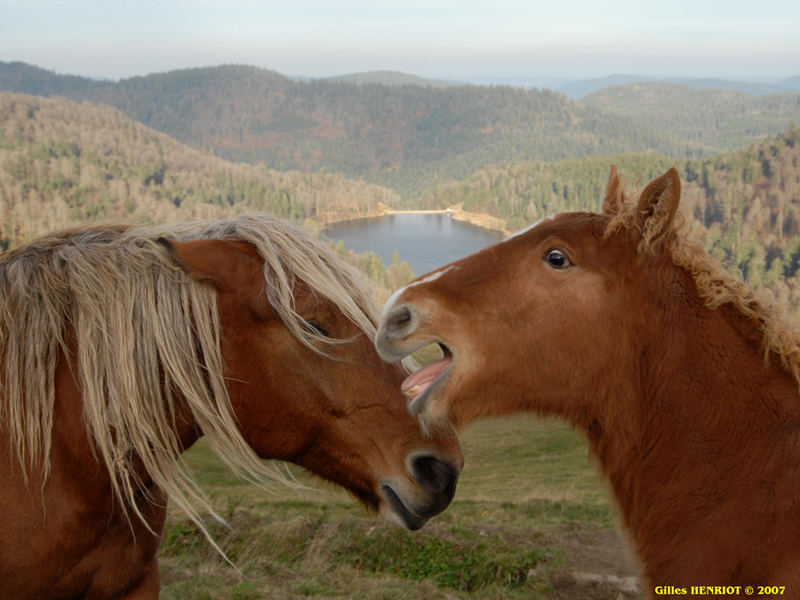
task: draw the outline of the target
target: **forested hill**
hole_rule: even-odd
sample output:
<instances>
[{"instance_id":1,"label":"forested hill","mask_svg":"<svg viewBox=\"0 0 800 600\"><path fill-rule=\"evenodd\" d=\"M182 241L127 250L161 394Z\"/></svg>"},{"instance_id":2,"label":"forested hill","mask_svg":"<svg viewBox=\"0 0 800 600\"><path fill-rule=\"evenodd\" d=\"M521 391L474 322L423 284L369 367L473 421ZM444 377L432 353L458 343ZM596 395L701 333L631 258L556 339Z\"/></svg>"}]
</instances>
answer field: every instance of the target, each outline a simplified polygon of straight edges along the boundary
<instances>
[{"instance_id":1,"label":"forested hill","mask_svg":"<svg viewBox=\"0 0 800 600\"><path fill-rule=\"evenodd\" d=\"M581 105L558 93L542 90L459 85L442 88L413 85L354 84L331 81L294 81L273 72L251 67L229 66L183 70L110 82L60 76L22 63L0 63L0 90L47 95L61 95L77 101L101 102L117 107L132 118L195 147L213 149L218 156L283 170L334 171L391 185L397 189L418 190L437 178L464 176L480 166L503 160L555 160L612 152L649 151L682 156L700 151L700 144L682 142L669 133L657 132L624 116Z\"/></svg>"},{"instance_id":2,"label":"forested hill","mask_svg":"<svg viewBox=\"0 0 800 600\"><path fill-rule=\"evenodd\" d=\"M488 213L506 219L511 229L517 229L540 218L560 211L577 210L597 211L606 186L610 164L616 163L626 181L625 188L632 192L674 165L680 169L683 185L682 202L686 213L694 217L706 232L706 245L711 252L756 287L767 286L782 300L790 300L800 315L800 163L800 127L794 127L779 135L740 151L703 159L682 161L650 154L632 154L548 163L505 163L478 170L464 180L437 186L422 195L421 206L428 208L439 208L459 204L467 211Z\"/></svg>"},{"instance_id":3,"label":"forested hill","mask_svg":"<svg viewBox=\"0 0 800 600\"><path fill-rule=\"evenodd\" d=\"M714 89L697 89L677 83L635 82L606 87L581 98L581 104L622 115L640 124L649 126L661 131L670 131L681 139L698 143L709 153L738 149L762 138L787 129L794 123L800 123L800 94L792 93L754 96L741 91Z\"/></svg>"},{"instance_id":4,"label":"forested hill","mask_svg":"<svg viewBox=\"0 0 800 600\"><path fill-rule=\"evenodd\" d=\"M235 164L188 147L133 120L110 106L0 92L0 248L77 221L105 219L151 222L213 216L251 210L266 210L282 216L319 223L381 212L385 205L398 206L402 199L392 190L335 174L284 172L247 164ZM630 190L676 165L684 181L684 207L706 229L708 248L755 285L768 287L800 308L800 127L796 127L745 150L703 159L679 160L650 153L627 154L552 162L505 162L476 170L468 178L431 187L414 204L419 208L444 207L461 203L466 211L487 213L506 219L513 230L558 210L598 209L611 162L618 164Z\"/></svg>"},{"instance_id":5,"label":"forested hill","mask_svg":"<svg viewBox=\"0 0 800 600\"><path fill-rule=\"evenodd\" d=\"M424 78L400 72L392 71L370 71L372 72L354 73L324 78L324 80L334 82L341 82L359 84L379 84L395 86L410 85L428 87L448 87L456 85L461 85L457 82Z\"/></svg>"},{"instance_id":6,"label":"forested hill","mask_svg":"<svg viewBox=\"0 0 800 600\"><path fill-rule=\"evenodd\" d=\"M45 98L0 92L0 249L37 234L64 227L76 221L117 219L129 222L157 222L216 216L252 210L266 210L281 216L320 223L379 212L382 204L396 204L399 197L388 189L345 178L338 174L314 174L276 171L245 164L234 164L188 147L134 121L116 109L104 105L80 104L61 98Z\"/></svg>"}]
</instances>

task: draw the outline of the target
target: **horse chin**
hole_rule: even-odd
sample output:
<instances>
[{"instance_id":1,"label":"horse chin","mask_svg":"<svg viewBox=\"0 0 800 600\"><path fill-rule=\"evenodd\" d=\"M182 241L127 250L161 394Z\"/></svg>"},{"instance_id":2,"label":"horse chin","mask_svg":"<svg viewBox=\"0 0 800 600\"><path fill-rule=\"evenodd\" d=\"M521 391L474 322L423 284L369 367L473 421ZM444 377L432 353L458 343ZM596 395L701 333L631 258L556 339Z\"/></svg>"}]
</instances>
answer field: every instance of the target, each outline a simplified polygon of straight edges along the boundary
<instances>
[{"instance_id":1,"label":"horse chin","mask_svg":"<svg viewBox=\"0 0 800 600\"><path fill-rule=\"evenodd\" d=\"M380 486L381 492L385 502L381 503L380 512L381 516L386 520L400 526L413 531L420 529L429 519L415 513L402 499L401 495L388 483L385 483Z\"/></svg>"},{"instance_id":2,"label":"horse chin","mask_svg":"<svg viewBox=\"0 0 800 600\"><path fill-rule=\"evenodd\" d=\"M410 413L417 416L426 423L433 424L447 422L449 419L449 407L442 397L446 396L445 390L449 373L445 373L433 384L427 389L419 395L408 401L408 409Z\"/></svg>"}]
</instances>

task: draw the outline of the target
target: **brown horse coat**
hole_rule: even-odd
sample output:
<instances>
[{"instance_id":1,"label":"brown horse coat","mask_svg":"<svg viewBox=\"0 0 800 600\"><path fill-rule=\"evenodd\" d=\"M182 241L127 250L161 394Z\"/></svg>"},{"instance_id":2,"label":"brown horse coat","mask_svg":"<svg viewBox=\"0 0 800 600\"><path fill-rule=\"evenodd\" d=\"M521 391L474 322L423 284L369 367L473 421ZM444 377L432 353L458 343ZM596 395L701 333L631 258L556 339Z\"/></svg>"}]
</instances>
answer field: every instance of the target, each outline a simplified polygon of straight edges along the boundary
<instances>
[{"instance_id":1,"label":"brown horse coat","mask_svg":"<svg viewBox=\"0 0 800 600\"><path fill-rule=\"evenodd\" d=\"M527 411L563 417L585 433L618 502L623 522L632 535L652 595L657 585L684 588L706 585L785 586L786 597L800 598L800 398L798 394L799 348L796 335L742 283L730 276L676 225L681 183L674 169L649 184L635 202L628 202L613 168L602 214L562 213L498 244L424 276L397 292L384 309L376 345L385 360L397 360L424 344L439 343L444 349L445 359L411 376L404 385L413 409L434 422L449 417L462 424L482 416Z\"/></svg>"}]
</instances>

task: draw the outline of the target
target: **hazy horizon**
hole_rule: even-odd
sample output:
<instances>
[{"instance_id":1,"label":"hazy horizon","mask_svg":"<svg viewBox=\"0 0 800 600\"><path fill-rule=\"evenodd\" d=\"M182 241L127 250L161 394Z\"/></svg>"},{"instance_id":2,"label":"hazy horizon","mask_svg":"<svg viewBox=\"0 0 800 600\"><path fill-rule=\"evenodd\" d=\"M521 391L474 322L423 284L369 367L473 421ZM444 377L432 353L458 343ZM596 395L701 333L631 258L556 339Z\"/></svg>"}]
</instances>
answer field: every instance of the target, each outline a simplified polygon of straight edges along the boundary
<instances>
[{"instance_id":1,"label":"hazy horizon","mask_svg":"<svg viewBox=\"0 0 800 600\"><path fill-rule=\"evenodd\" d=\"M298 0L291 2L236 0L225 3L183 0L110 3L99 0L0 0L0 60L25 62L60 73L113 80L179 69L233 63L267 68L289 76L315 78L374 71L397 71L427 78L469 82L509 82L515 80L573 80L625 74L663 78L780 79L800 74L800 3L766 0L759 3L683 0L653 2L615 0L605 3L583 0L541 3L528 0L497 0L489 4L472 0L337 0Z\"/></svg>"},{"instance_id":2,"label":"hazy horizon","mask_svg":"<svg viewBox=\"0 0 800 600\"><path fill-rule=\"evenodd\" d=\"M429 77L416 73L386 69L377 69L369 71L359 71L336 73L330 75L316 76L293 73L284 73L265 65L255 65L244 63L225 63L177 67L173 69L139 73L119 78L114 78L96 74L64 72L38 64L14 60L4 60L0 57L0 61L9 63L21 62L50 71L58 75L83 77L91 80L116 82L120 80L190 69L211 68L235 64L254 67L279 73L279 74L298 81L364 75L372 73L394 73L427 79L446 82L482 85L502 85L521 86L548 83L559 85L576 82L598 80L622 77L633 77L660 81L702 79L749 83L773 84L786 79L800 76L800 67L797 72L778 76L745 75L728 77L687 75L678 73L666 76L660 76L647 73L609 73L596 76L578 77L562 77L542 75L497 76L487 75L475 75L459 79L448 77Z\"/></svg>"}]
</instances>

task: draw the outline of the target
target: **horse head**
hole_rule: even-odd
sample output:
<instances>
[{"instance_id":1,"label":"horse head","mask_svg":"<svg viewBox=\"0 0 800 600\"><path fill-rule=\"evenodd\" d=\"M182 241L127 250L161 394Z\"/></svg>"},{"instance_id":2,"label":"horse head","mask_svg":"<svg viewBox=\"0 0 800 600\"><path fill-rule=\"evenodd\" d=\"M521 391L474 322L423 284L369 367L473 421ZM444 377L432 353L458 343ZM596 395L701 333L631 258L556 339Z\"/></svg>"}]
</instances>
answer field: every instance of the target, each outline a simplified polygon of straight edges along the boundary
<instances>
[{"instance_id":1,"label":"horse head","mask_svg":"<svg viewBox=\"0 0 800 600\"><path fill-rule=\"evenodd\" d=\"M230 401L244 439L260 457L290 461L323 478L345 487L370 509L409 529L417 529L451 502L463 460L457 438L448 425L423 431L417 418L409 414L399 388L404 376L400 367L387 365L376 355L370 335L346 316L335 302L315 292L299 277L291 282L290 316L278 314L276 299L270 300L263 258L250 243L233 240L207 239L183 242L162 240L192 278L216 289L222 332L221 346Z\"/></svg>"},{"instance_id":2,"label":"horse head","mask_svg":"<svg viewBox=\"0 0 800 600\"><path fill-rule=\"evenodd\" d=\"M588 404L625 391L633 346L650 330L650 318L661 313L650 308L662 292L663 272L671 262L660 249L674 232L673 223L680 196L680 181L674 169L649 184L636 203L630 228L614 226L626 204L616 169L612 169L602 213L564 213L541 221L495 245L418 278L394 294L383 310L375 346L386 361L396 361L426 345L439 344L444 358L410 376L403 385L411 410L431 422L455 421L462 424L481 416L530 409L578 420L590 413Z\"/></svg>"}]
</instances>

